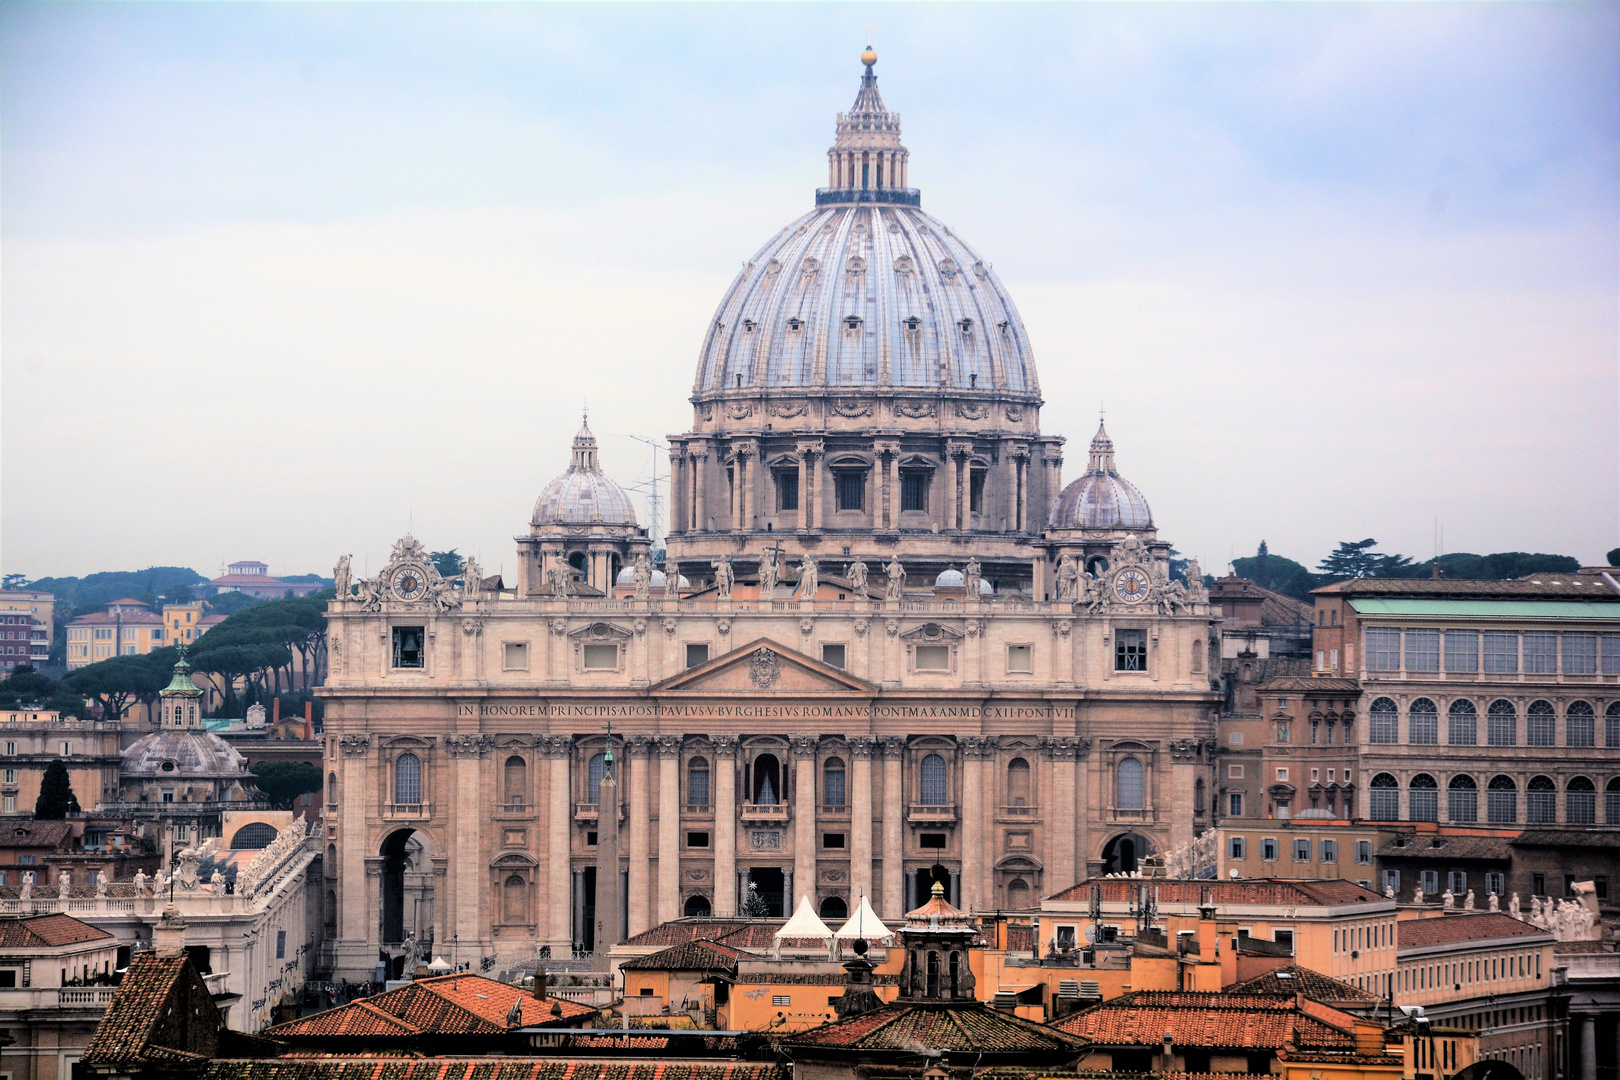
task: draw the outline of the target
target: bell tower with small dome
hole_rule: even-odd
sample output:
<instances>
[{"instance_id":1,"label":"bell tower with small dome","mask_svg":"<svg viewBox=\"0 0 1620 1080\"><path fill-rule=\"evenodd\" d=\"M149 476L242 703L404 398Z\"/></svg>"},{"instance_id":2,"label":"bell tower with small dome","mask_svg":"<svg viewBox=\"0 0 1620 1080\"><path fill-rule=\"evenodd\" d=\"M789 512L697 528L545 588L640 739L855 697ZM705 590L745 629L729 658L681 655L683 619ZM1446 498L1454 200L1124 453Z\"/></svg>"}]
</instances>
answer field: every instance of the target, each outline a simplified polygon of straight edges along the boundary
<instances>
[{"instance_id":1,"label":"bell tower with small dome","mask_svg":"<svg viewBox=\"0 0 1620 1080\"><path fill-rule=\"evenodd\" d=\"M171 681L160 693L160 727L165 729L198 730L202 729L201 716L201 701L203 694L191 679L191 668L185 657L185 649L182 645L179 658L174 667Z\"/></svg>"}]
</instances>

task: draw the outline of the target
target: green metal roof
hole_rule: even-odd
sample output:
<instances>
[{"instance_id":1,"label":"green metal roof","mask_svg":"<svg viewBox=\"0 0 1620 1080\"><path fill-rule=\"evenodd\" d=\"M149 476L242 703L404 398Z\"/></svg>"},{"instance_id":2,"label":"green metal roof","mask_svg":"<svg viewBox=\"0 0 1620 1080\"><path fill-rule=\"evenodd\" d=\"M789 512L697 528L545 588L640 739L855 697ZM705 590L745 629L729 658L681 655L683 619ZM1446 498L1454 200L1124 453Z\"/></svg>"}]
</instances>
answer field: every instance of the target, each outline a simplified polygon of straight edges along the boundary
<instances>
[{"instance_id":1,"label":"green metal roof","mask_svg":"<svg viewBox=\"0 0 1620 1080\"><path fill-rule=\"evenodd\" d=\"M1425 598L1421 599L1359 597L1350 599L1349 604L1361 616L1382 616L1482 618L1525 620L1604 620L1620 622L1620 603L1599 603L1577 600L1524 600L1520 599L1480 600Z\"/></svg>"}]
</instances>

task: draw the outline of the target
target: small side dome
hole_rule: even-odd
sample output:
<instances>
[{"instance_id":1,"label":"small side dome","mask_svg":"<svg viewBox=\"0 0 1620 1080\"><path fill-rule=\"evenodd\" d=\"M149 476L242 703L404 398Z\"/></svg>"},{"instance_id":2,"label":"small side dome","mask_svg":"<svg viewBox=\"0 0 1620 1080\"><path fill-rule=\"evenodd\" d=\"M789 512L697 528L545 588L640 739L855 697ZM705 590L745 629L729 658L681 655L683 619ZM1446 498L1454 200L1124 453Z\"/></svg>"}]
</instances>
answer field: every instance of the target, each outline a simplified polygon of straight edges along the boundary
<instances>
[{"instance_id":1,"label":"small side dome","mask_svg":"<svg viewBox=\"0 0 1620 1080\"><path fill-rule=\"evenodd\" d=\"M1145 498L1135 486L1120 476L1115 466L1113 445L1101 423L1091 446L1087 473L1066 486L1054 504L1048 520L1049 527L1056 529L1078 528L1148 530L1153 528L1151 511Z\"/></svg>"},{"instance_id":2,"label":"small side dome","mask_svg":"<svg viewBox=\"0 0 1620 1080\"><path fill-rule=\"evenodd\" d=\"M571 465L568 470L548 484L537 500L531 522L536 527L558 524L594 524L636 526L636 517L632 503L622 488L603 473L597 459L597 443L585 422L573 441Z\"/></svg>"},{"instance_id":3,"label":"small side dome","mask_svg":"<svg viewBox=\"0 0 1620 1080\"><path fill-rule=\"evenodd\" d=\"M950 587L961 588L965 586L965 579L962 572L954 568L948 568L935 578L935 587Z\"/></svg>"}]
</instances>

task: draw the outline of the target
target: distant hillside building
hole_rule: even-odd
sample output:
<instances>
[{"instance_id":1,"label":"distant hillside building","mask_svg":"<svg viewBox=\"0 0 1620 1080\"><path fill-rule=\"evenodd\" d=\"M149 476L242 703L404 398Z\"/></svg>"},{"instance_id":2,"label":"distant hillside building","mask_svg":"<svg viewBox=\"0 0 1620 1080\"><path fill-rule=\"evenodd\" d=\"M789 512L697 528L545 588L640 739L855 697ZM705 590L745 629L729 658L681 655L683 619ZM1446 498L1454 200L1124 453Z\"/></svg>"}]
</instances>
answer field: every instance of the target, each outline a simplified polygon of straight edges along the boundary
<instances>
[{"instance_id":1,"label":"distant hillside building","mask_svg":"<svg viewBox=\"0 0 1620 1080\"><path fill-rule=\"evenodd\" d=\"M54 596L49 593L30 590L0 590L0 672L7 674L19 664L28 664L42 669L47 664L53 636Z\"/></svg>"},{"instance_id":2,"label":"distant hillside building","mask_svg":"<svg viewBox=\"0 0 1620 1080\"><path fill-rule=\"evenodd\" d=\"M244 560L229 564L225 575L211 579L204 588L209 596L225 592L239 592L261 599L280 599L311 594L320 591L324 586L318 582L286 582L268 574L268 564L255 560Z\"/></svg>"},{"instance_id":3,"label":"distant hillside building","mask_svg":"<svg viewBox=\"0 0 1620 1080\"><path fill-rule=\"evenodd\" d=\"M71 671L117 655L146 655L156 648L192 643L227 616L205 613L207 607L201 602L164 605L161 616L142 601L125 598L109 603L107 610L72 619L67 628L67 668Z\"/></svg>"}]
</instances>

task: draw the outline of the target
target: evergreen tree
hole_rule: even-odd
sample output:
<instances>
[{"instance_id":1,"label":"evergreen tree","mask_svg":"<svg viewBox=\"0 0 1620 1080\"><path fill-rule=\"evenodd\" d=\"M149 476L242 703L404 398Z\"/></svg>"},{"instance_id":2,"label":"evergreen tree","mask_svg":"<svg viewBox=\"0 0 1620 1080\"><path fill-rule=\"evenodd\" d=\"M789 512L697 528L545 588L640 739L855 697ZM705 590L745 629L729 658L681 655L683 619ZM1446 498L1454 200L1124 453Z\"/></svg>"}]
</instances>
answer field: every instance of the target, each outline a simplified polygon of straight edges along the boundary
<instances>
[{"instance_id":1,"label":"evergreen tree","mask_svg":"<svg viewBox=\"0 0 1620 1080\"><path fill-rule=\"evenodd\" d=\"M765 902L759 893L756 885L750 881L747 888L740 913L743 918L750 919L763 919L768 917L768 912Z\"/></svg>"},{"instance_id":2,"label":"evergreen tree","mask_svg":"<svg viewBox=\"0 0 1620 1080\"><path fill-rule=\"evenodd\" d=\"M70 813L79 813L80 806L71 788L71 783L66 764L59 758L52 761L44 775L35 808L35 820L62 820Z\"/></svg>"},{"instance_id":3,"label":"evergreen tree","mask_svg":"<svg viewBox=\"0 0 1620 1080\"><path fill-rule=\"evenodd\" d=\"M464 561L455 548L447 551L438 551L430 552L430 560L441 577L450 578L460 574Z\"/></svg>"},{"instance_id":4,"label":"evergreen tree","mask_svg":"<svg viewBox=\"0 0 1620 1080\"><path fill-rule=\"evenodd\" d=\"M1354 579L1374 576L1382 556L1371 550L1377 543L1376 539L1369 538L1358 542L1341 541L1335 551L1319 563L1318 569L1324 575L1335 580Z\"/></svg>"},{"instance_id":5,"label":"evergreen tree","mask_svg":"<svg viewBox=\"0 0 1620 1080\"><path fill-rule=\"evenodd\" d=\"M1620 566L1620 546L1609 551L1606 556L1609 566Z\"/></svg>"}]
</instances>

